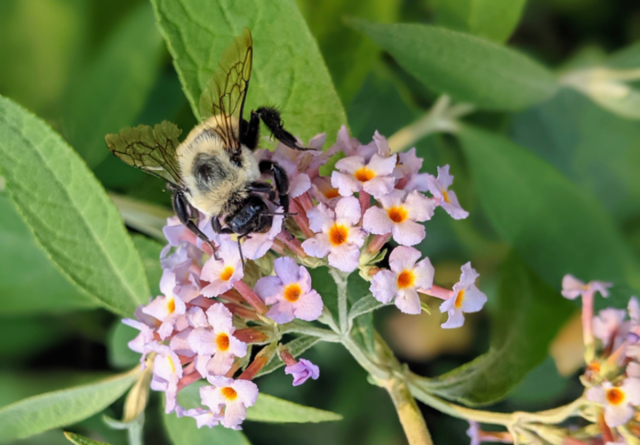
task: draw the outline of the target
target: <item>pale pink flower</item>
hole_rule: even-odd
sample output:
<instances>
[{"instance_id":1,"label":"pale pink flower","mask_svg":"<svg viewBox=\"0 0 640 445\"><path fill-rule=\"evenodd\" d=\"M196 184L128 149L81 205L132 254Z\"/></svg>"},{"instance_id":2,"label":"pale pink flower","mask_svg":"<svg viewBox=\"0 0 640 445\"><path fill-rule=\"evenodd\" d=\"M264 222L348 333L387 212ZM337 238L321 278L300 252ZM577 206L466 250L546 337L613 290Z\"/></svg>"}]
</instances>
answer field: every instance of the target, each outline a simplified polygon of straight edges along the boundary
<instances>
[{"instance_id":1,"label":"pale pink flower","mask_svg":"<svg viewBox=\"0 0 640 445\"><path fill-rule=\"evenodd\" d=\"M432 287L433 282L434 270L428 257L417 263L421 255L417 249L409 247L399 246L392 251L389 260L390 270L382 270L374 275L370 288L374 298L383 303L389 303L395 295L395 305L403 312L409 314L419 314L421 310L421 304L417 289L428 289Z\"/></svg>"},{"instance_id":2,"label":"pale pink flower","mask_svg":"<svg viewBox=\"0 0 640 445\"><path fill-rule=\"evenodd\" d=\"M285 210L281 207L278 207L274 213L280 213L273 216L272 224L270 230L265 233L254 233L243 239L242 246L243 255L248 259L255 260L264 256L272 246L275 239L282 229L284 218L283 211Z\"/></svg>"},{"instance_id":3,"label":"pale pink flower","mask_svg":"<svg viewBox=\"0 0 640 445\"><path fill-rule=\"evenodd\" d=\"M213 256L208 259L204 265L200 277L202 280L210 282L207 286L202 289L202 294L208 297L217 296L229 290L233 287L233 283L243 278L244 274L240 256L237 246L237 242L229 241L223 243L218 249L218 256L221 260L216 260Z\"/></svg>"},{"instance_id":4,"label":"pale pink flower","mask_svg":"<svg viewBox=\"0 0 640 445\"><path fill-rule=\"evenodd\" d=\"M313 380L317 380L319 376L319 367L308 360L304 359L300 359L295 365L287 366L285 368L285 374L293 376L293 386L298 386L303 384L307 379L312 378Z\"/></svg>"},{"instance_id":5,"label":"pale pink flower","mask_svg":"<svg viewBox=\"0 0 640 445\"><path fill-rule=\"evenodd\" d=\"M638 379L640 379L640 363L634 362L630 362L628 365L626 370L628 377Z\"/></svg>"},{"instance_id":6,"label":"pale pink flower","mask_svg":"<svg viewBox=\"0 0 640 445\"><path fill-rule=\"evenodd\" d=\"M362 145L357 138L352 138L349 136L347 128L343 125L339 130L337 139L335 145L328 149L337 152L343 152L347 157L354 156L361 156L365 161L369 161L374 154L378 152L378 148L374 141L366 145Z\"/></svg>"},{"instance_id":7,"label":"pale pink flower","mask_svg":"<svg viewBox=\"0 0 640 445\"><path fill-rule=\"evenodd\" d=\"M317 320L323 311L323 303L320 295L311 288L311 277L305 266L298 266L292 258L282 257L275 260L274 264L275 276L262 277L256 282L255 293L264 300L266 304L271 306L266 315L278 323L287 323L297 318L307 321Z\"/></svg>"},{"instance_id":8,"label":"pale pink flower","mask_svg":"<svg viewBox=\"0 0 640 445\"><path fill-rule=\"evenodd\" d=\"M615 386L609 382L605 382L601 385L591 388L586 392L586 396L589 401L595 402L603 405L605 413L605 421L609 427L614 428L625 424L631 419L634 413L634 406L640 405L640 379L632 378L626 378L620 386Z\"/></svg>"},{"instance_id":9,"label":"pale pink flower","mask_svg":"<svg viewBox=\"0 0 640 445\"><path fill-rule=\"evenodd\" d=\"M176 413L177 417L191 417L195 419L197 427L200 428L206 426L210 428L219 425L222 418L219 413L213 413L212 411L204 409L200 407L195 408L191 409L185 409L177 405L176 409Z\"/></svg>"},{"instance_id":10,"label":"pale pink flower","mask_svg":"<svg viewBox=\"0 0 640 445\"><path fill-rule=\"evenodd\" d=\"M471 440L470 445L479 445L481 444L480 433L480 427L478 423L474 421L469 421L469 427L466 432L466 433L470 438Z\"/></svg>"},{"instance_id":11,"label":"pale pink flower","mask_svg":"<svg viewBox=\"0 0 640 445\"><path fill-rule=\"evenodd\" d=\"M392 176L397 178L396 188L409 192L415 190L425 192L429 190L429 173L419 173L424 160L416 156L416 151L415 147L407 151L398 153L398 162Z\"/></svg>"},{"instance_id":12,"label":"pale pink flower","mask_svg":"<svg viewBox=\"0 0 640 445\"><path fill-rule=\"evenodd\" d=\"M605 299L609 294L607 289L613 285L610 283L599 281L592 281L586 284L569 274L568 274L563 277L561 294L566 298L572 300L587 293L592 293L599 292Z\"/></svg>"},{"instance_id":13,"label":"pale pink flower","mask_svg":"<svg viewBox=\"0 0 640 445\"><path fill-rule=\"evenodd\" d=\"M312 181L310 193L318 202L323 203L331 207L333 207L341 197L338 189L332 186L330 177L320 176L316 176Z\"/></svg>"},{"instance_id":14,"label":"pale pink flower","mask_svg":"<svg viewBox=\"0 0 640 445\"><path fill-rule=\"evenodd\" d=\"M471 313L480 311L486 302L488 297L476 287L475 282L479 275L471 266L470 261L461 267L462 274L459 282L454 285L452 297L445 301L440 306L440 312L448 312L448 320L442 324L442 328L456 328L464 325L464 317L463 313Z\"/></svg>"},{"instance_id":15,"label":"pale pink flower","mask_svg":"<svg viewBox=\"0 0 640 445\"><path fill-rule=\"evenodd\" d=\"M167 338L173 331L176 323L181 315L185 314L186 308L185 302L176 293L176 275L170 270L165 270L160 283L160 289L164 295L158 297L142 308L142 312L153 317L161 322L157 331L161 339Z\"/></svg>"},{"instance_id":16,"label":"pale pink flower","mask_svg":"<svg viewBox=\"0 0 640 445\"><path fill-rule=\"evenodd\" d=\"M303 249L308 255L321 258L328 255L329 264L345 272L351 272L359 266L359 249L364 243L366 232L357 226L361 216L360 205L356 197L346 197L339 200L336 206L335 212L322 203L307 212L311 230L318 234L314 237L306 240L302 244Z\"/></svg>"},{"instance_id":17,"label":"pale pink flower","mask_svg":"<svg viewBox=\"0 0 640 445\"><path fill-rule=\"evenodd\" d=\"M631 324L634 326L640 326L640 304L636 296L632 296L628 304L628 310L629 316L631 320Z\"/></svg>"},{"instance_id":18,"label":"pale pink flower","mask_svg":"<svg viewBox=\"0 0 640 445\"><path fill-rule=\"evenodd\" d=\"M331 180L333 186L338 188L340 195L345 196L350 196L362 190L377 198L392 191L396 180L391 175L395 167L396 161L396 155L388 157L384 157L374 154L370 161L366 162L364 158L360 156L353 156L341 159L337 162L335 166L337 170L332 173Z\"/></svg>"},{"instance_id":19,"label":"pale pink flower","mask_svg":"<svg viewBox=\"0 0 640 445\"><path fill-rule=\"evenodd\" d=\"M593 332L594 336L602 341L606 346L613 338L613 337L620 334L626 315L626 311L612 308L608 308L600 311L598 316L594 317L593 322Z\"/></svg>"},{"instance_id":20,"label":"pale pink flower","mask_svg":"<svg viewBox=\"0 0 640 445\"><path fill-rule=\"evenodd\" d=\"M177 384L183 374L183 370L179 358L175 352L165 345L156 344L149 345L150 350L157 353L153 366L153 375L151 383L151 389L158 391L165 391L166 397L165 411L168 415L176 408L177 402Z\"/></svg>"},{"instance_id":21,"label":"pale pink flower","mask_svg":"<svg viewBox=\"0 0 640 445\"><path fill-rule=\"evenodd\" d=\"M235 329L232 323L232 314L222 303L216 303L205 311L210 328L199 327L194 329L189 336L188 342L192 350L199 355L198 371L202 376L211 375L225 375L231 368L235 357L245 357L247 350L247 345L233 336Z\"/></svg>"},{"instance_id":22,"label":"pale pink flower","mask_svg":"<svg viewBox=\"0 0 640 445\"><path fill-rule=\"evenodd\" d=\"M202 404L210 408L212 412L217 413L224 412L221 421L224 427L235 429L240 429L239 426L246 417L246 413L247 407L253 406L258 396L258 388L255 383L248 380L235 379L218 376L210 376L207 380L213 385L200 388L200 393Z\"/></svg>"},{"instance_id":23,"label":"pale pink flower","mask_svg":"<svg viewBox=\"0 0 640 445\"><path fill-rule=\"evenodd\" d=\"M441 207L455 219L463 219L468 216L468 212L461 208L455 193L449 189L453 182L453 176L449 174L449 165L445 165L444 167L437 167L438 174L437 178L432 175L428 175L428 184L429 190Z\"/></svg>"},{"instance_id":24,"label":"pale pink flower","mask_svg":"<svg viewBox=\"0 0 640 445\"><path fill-rule=\"evenodd\" d=\"M400 245L411 246L420 243L426 236L424 225L418 223L432 218L435 207L435 201L416 191L408 193L399 190L395 190L377 199L383 208L375 206L368 209L365 213L363 220L363 228L369 232L378 235L392 233L395 241Z\"/></svg>"},{"instance_id":25,"label":"pale pink flower","mask_svg":"<svg viewBox=\"0 0 640 445\"><path fill-rule=\"evenodd\" d=\"M154 338L157 327L156 324L157 320L153 317L144 313L143 311L144 305L139 305L134 314L136 319L123 319L122 323L140 331L140 333L132 340L128 343L128 347L132 350L141 354L142 354L140 361L143 370L146 366L145 362L146 356L149 351L148 347L151 343L155 342Z\"/></svg>"}]
</instances>

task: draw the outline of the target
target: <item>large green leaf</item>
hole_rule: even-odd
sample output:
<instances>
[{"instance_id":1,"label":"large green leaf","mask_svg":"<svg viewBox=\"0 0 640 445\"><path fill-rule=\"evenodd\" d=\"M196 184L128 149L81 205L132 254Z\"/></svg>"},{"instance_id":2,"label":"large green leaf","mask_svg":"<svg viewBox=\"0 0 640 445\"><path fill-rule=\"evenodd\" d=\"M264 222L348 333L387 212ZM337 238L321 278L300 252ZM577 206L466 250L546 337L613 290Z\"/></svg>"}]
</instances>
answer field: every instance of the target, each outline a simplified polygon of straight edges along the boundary
<instances>
[{"instance_id":1,"label":"large green leaf","mask_svg":"<svg viewBox=\"0 0 640 445\"><path fill-rule=\"evenodd\" d=\"M640 288L637 262L615 227L611 218L598 202L570 181L552 166L532 153L516 145L505 138L467 125L459 134L465 154L470 165L472 178L482 206L495 229L544 280L555 289L559 289L563 275L570 273L585 280L597 279L611 281L620 286L630 286ZM621 307L626 305L629 296L628 292L614 292L614 298L608 302Z\"/></svg>"},{"instance_id":2,"label":"large green leaf","mask_svg":"<svg viewBox=\"0 0 640 445\"><path fill-rule=\"evenodd\" d=\"M51 259L72 281L96 301L113 312L123 315L131 315L139 303L145 303L150 294L141 260L115 208L102 188L76 153L49 127L39 119L8 99L0 97L0 166L6 179L6 187L20 214Z\"/></svg>"},{"instance_id":3,"label":"large green leaf","mask_svg":"<svg viewBox=\"0 0 640 445\"><path fill-rule=\"evenodd\" d=\"M574 310L575 306L546 284L515 255L510 255L502 266L501 275L501 282L498 293L497 309L493 317L493 334L489 352L466 364L436 379L425 379L412 374L412 383L425 391L470 405L476 405L492 403L502 398L533 369L547 357L549 344L563 323Z\"/></svg>"},{"instance_id":4,"label":"large green leaf","mask_svg":"<svg viewBox=\"0 0 640 445\"><path fill-rule=\"evenodd\" d=\"M603 205L621 222L640 215L640 174L640 150L635 149L640 137L640 127L637 122L619 117L599 107L584 96L572 90L564 90L551 100L513 116L510 133L516 143L531 150L552 164L571 180L598 198Z\"/></svg>"},{"instance_id":5,"label":"large green leaf","mask_svg":"<svg viewBox=\"0 0 640 445\"><path fill-rule=\"evenodd\" d=\"M436 16L436 23L453 29L462 31L498 42L503 42L507 40L516 27L522 15L526 0L436 0L434 7Z\"/></svg>"},{"instance_id":6,"label":"large green leaf","mask_svg":"<svg viewBox=\"0 0 640 445\"><path fill-rule=\"evenodd\" d=\"M344 16L354 16L378 22L392 23L398 20L400 0L374 0L362 1L326 0L322 1L310 0L296 0L314 36L317 40L338 92L345 106L350 103L355 94L359 91L365 78L373 66L379 54L379 50L376 45L364 36L346 26L343 21Z\"/></svg>"},{"instance_id":7,"label":"large green leaf","mask_svg":"<svg viewBox=\"0 0 640 445\"><path fill-rule=\"evenodd\" d=\"M212 72L218 68L218 59L233 37L239 35L245 26L252 31L254 43L253 71L245 110L251 110L263 105L276 105L280 110L290 132L306 140L318 133L327 132L329 142L335 139L338 128L346 122L345 113L318 48L294 0L273 0L268 2L257 0L222 0L214 2L207 0L152 0L161 31L167 42L191 106L197 117L200 96Z\"/></svg>"},{"instance_id":8,"label":"large green leaf","mask_svg":"<svg viewBox=\"0 0 640 445\"><path fill-rule=\"evenodd\" d=\"M8 196L4 193L0 193L0 262L0 314L17 314L47 312L58 312L77 309L96 307L96 303L88 298L58 271L38 244L29 230L16 211Z\"/></svg>"},{"instance_id":9,"label":"large green leaf","mask_svg":"<svg viewBox=\"0 0 640 445\"><path fill-rule=\"evenodd\" d=\"M132 237L134 244L140 255L144 266L145 272L151 291L151 295L160 295L159 283L163 272L160 262L160 254L163 248L161 244L154 240L141 235L133 235Z\"/></svg>"},{"instance_id":10,"label":"large green leaf","mask_svg":"<svg viewBox=\"0 0 640 445\"><path fill-rule=\"evenodd\" d=\"M524 55L516 51L471 35L436 27L416 24L394 24L390 25L371 23L364 20L351 19L352 26L371 37L376 43L391 54L403 68L431 89L439 93L447 94L456 99L474 104L482 108L493 110L516 111L545 100L554 95L558 87L556 80L546 68Z\"/></svg>"},{"instance_id":11,"label":"large green leaf","mask_svg":"<svg viewBox=\"0 0 640 445\"><path fill-rule=\"evenodd\" d=\"M70 143L81 155L90 167L95 167L110 154L104 143L104 136L108 133L116 133L123 127L133 125L133 121L143 108L158 74L164 46L162 39L156 28L152 8L147 4L142 4L128 15L112 33L105 45L79 82L70 91L70 95L65 104L64 123L65 135Z\"/></svg>"},{"instance_id":12,"label":"large green leaf","mask_svg":"<svg viewBox=\"0 0 640 445\"><path fill-rule=\"evenodd\" d=\"M38 395L7 406L0 409L0 442L29 437L50 429L75 423L103 410L121 396L135 381L140 371L135 370L87 385Z\"/></svg>"}]
</instances>

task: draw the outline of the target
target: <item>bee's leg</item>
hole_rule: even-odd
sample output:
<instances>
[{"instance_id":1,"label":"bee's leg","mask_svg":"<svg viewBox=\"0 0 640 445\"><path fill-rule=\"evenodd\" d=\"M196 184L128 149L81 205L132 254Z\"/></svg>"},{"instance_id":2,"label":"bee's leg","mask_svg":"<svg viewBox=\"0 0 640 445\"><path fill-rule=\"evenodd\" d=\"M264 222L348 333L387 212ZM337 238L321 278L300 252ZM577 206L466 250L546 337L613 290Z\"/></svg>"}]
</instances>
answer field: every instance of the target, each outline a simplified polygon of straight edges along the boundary
<instances>
[{"instance_id":1,"label":"bee's leg","mask_svg":"<svg viewBox=\"0 0 640 445\"><path fill-rule=\"evenodd\" d=\"M194 214L197 215L197 211L192 207L186 199L183 193L179 191L174 191L172 203L174 210L180 221L183 224L200 239L208 244L212 250L214 256L217 260L216 250L214 246L206 235L202 232L194 221Z\"/></svg>"},{"instance_id":2,"label":"bee's leg","mask_svg":"<svg viewBox=\"0 0 640 445\"><path fill-rule=\"evenodd\" d=\"M274 186L268 183L256 181L249 185L249 191L259 193L264 193L268 195L269 200L273 202L275 199L275 193Z\"/></svg>"},{"instance_id":3,"label":"bee's leg","mask_svg":"<svg viewBox=\"0 0 640 445\"><path fill-rule=\"evenodd\" d=\"M283 208L285 213L289 213L289 199L288 195L289 183L289 179L284 169L275 162L267 160L264 160L259 163L259 168L261 173L267 173L273 175L275 187L279 197L280 204Z\"/></svg>"},{"instance_id":4,"label":"bee's leg","mask_svg":"<svg viewBox=\"0 0 640 445\"><path fill-rule=\"evenodd\" d=\"M211 221L212 221L212 227L215 232L219 234L232 234L234 233L231 229L227 227L223 228L220 223L218 217L213 217Z\"/></svg>"},{"instance_id":5,"label":"bee's leg","mask_svg":"<svg viewBox=\"0 0 640 445\"><path fill-rule=\"evenodd\" d=\"M258 145L259 139L260 122L260 118L257 114L252 112L251 117L249 122L242 118L240 122L240 142L252 151L256 149Z\"/></svg>"},{"instance_id":6,"label":"bee's leg","mask_svg":"<svg viewBox=\"0 0 640 445\"><path fill-rule=\"evenodd\" d=\"M252 121L255 114L258 116L272 133L274 137L287 146L294 149L303 151L308 150L312 150L314 149L305 148L298 145L297 141L293 135L285 130L283 124L280 114L276 109L269 107L259 107L256 111L252 111L251 116Z\"/></svg>"}]
</instances>

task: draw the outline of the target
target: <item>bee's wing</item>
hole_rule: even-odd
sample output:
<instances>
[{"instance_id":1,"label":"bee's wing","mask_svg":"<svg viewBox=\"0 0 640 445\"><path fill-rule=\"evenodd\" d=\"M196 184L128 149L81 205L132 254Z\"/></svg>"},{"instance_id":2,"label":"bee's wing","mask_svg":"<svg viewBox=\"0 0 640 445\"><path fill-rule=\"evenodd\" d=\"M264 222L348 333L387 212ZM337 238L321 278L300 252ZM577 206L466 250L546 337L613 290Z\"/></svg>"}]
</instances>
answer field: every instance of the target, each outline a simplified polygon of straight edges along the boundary
<instances>
[{"instance_id":1,"label":"bee's wing","mask_svg":"<svg viewBox=\"0 0 640 445\"><path fill-rule=\"evenodd\" d=\"M143 125L132 128L126 128L115 134L108 134L105 138L108 147L112 153L126 163L167 181L182 189L185 187L181 178L179 165L176 158L176 149L179 144L179 137L182 131L174 124L166 121L152 127Z\"/></svg>"},{"instance_id":2,"label":"bee's wing","mask_svg":"<svg viewBox=\"0 0 640 445\"><path fill-rule=\"evenodd\" d=\"M236 37L222 54L218 70L214 71L200 99L199 108L202 120L213 116L217 124L215 130L224 142L225 149L235 152L240 149L240 124L252 69L253 44L251 34L248 28L244 28L240 36Z\"/></svg>"}]
</instances>

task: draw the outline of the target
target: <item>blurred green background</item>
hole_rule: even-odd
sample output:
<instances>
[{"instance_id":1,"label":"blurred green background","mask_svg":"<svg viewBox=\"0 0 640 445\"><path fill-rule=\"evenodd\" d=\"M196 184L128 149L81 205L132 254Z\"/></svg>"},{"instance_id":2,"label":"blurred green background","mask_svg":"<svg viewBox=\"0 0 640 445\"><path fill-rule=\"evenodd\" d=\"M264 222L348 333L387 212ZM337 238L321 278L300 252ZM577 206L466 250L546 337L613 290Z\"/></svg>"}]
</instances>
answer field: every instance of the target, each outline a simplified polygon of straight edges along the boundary
<instances>
[{"instance_id":1,"label":"blurred green background","mask_svg":"<svg viewBox=\"0 0 640 445\"><path fill-rule=\"evenodd\" d=\"M140 0L5 0L0 3L0 92L47 120L81 155L109 191L170 208L162 183L111 158L102 137L125 126L171 120L186 129L196 124L153 17L150 4ZM122 368L123 363L108 350L118 320L106 311L94 309L52 266L14 210L4 191L0 193L0 338L0 406L45 391L66 387ZM435 174L435 166L451 163L460 202L472 215L468 221L454 222L440 214L427 224L427 240L419 247L433 260L440 285L454 284L462 264L470 259L482 275L481 287L489 297L488 309L469 318L463 329L442 331L437 308L432 316L405 317L391 307L376 314L376 325L404 361L420 375L435 376L460 365L486 351L489 340L491 307L495 304L496 268L509 250L484 218L461 151L453 137L433 136L417 143L418 154L425 158L424 170ZM595 196L610 212L636 254L640 249L640 123L605 111L577 93L566 89L549 101L514 115L480 112L470 118L474 123L505 133L516 142L546 159L577 185ZM437 23L457 29L464 28L445 0L375 0L356 2L345 0L297 0L318 43L346 109L352 134L367 143L376 129L388 137L428 110L436 96L407 74L368 38L345 26L343 16L354 16L385 23L402 22ZM261 379L260 386L266 393L343 414L343 422L309 425L270 425L247 422L242 426L253 444L292 443L317 444L402 444L406 442L387 394L366 382L366 375L339 345L322 344L305 355L321 367L321 379L295 389L280 371ZM640 4L631 0L531 0L508 43L553 68L599 59L640 39ZM560 376L551 356L493 410L542 409L571 401L582 389L575 376ZM467 444L466 423L423 408L436 444ZM107 428L99 414L69 429L116 444L126 442L124 433ZM150 407L145 426L146 444L165 444L158 406ZM49 445L67 443L58 430L16 443ZM137 237L138 248L148 248L146 266L157 275L157 246ZM105 413L118 419L121 404L116 404ZM155 394L151 405L160 405Z\"/></svg>"}]
</instances>

